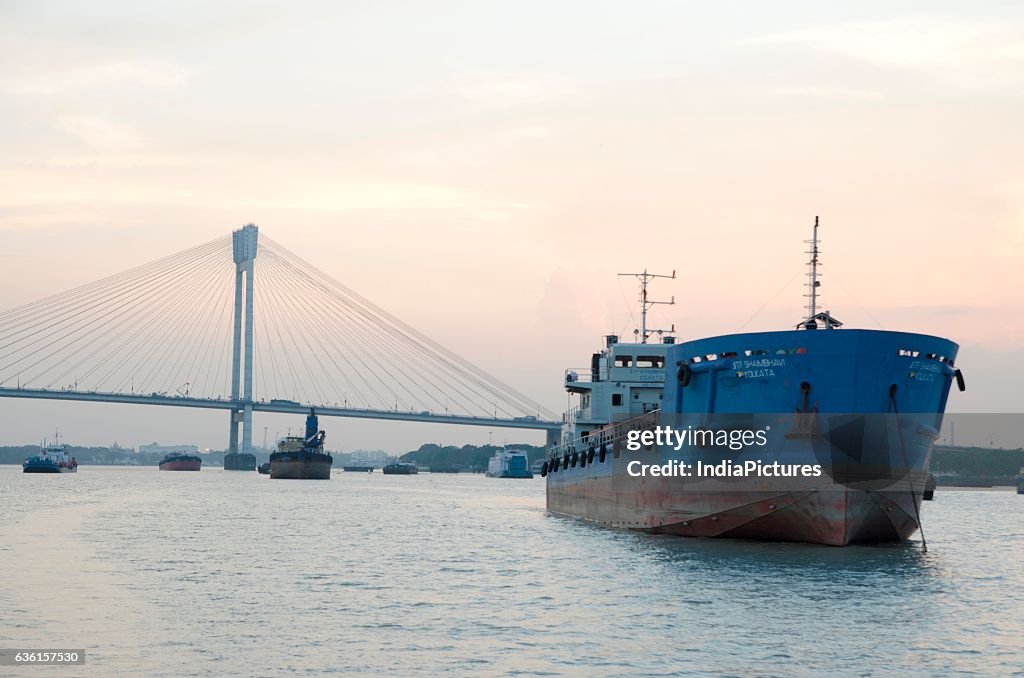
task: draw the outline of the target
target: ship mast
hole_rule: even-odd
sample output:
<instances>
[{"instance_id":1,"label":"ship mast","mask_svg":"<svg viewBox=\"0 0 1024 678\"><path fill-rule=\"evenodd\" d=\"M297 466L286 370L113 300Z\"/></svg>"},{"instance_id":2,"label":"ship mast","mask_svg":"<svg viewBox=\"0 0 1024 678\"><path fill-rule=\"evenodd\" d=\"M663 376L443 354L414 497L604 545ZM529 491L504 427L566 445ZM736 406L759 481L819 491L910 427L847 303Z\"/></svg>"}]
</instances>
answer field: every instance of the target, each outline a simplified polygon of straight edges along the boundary
<instances>
[{"instance_id":1,"label":"ship mast","mask_svg":"<svg viewBox=\"0 0 1024 678\"><path fill-rule=\"evenodd\" d=\"M819 250L818 249L818 237L819 219L816 215L813 231L813 237L811 241L805 241L812 246L809 253L811 256L809 263L808 283L809 293L805 296L810 299L807 306L808 314L806 319L808 324L815 322L815 317L817 313L817 288L821 285L817 278L817 271Z\"/></svg>"},{"instance_id":2,"label":"ship mast","mask_svg":"<svg viewBox=\"0 0 1024 678\"><path fill-rule=\"evenodd\" d=\"M796 327L808 330L815 330L819 328L819 321L823 324L825 329L834 329L840 327L844 324L831 316L829 311L819 312L817 294L821 283L818 279L817 270L819 264L818 231L820 218L816 215L812 239L804 242L812 246L808 253L811 257L808 263L809 270L807 274L808 280L806 284L809 291L804 296L808 298L806 318Z\"/></svg>"},{"instance_id":3,"label":"ship mast","mask_svg":"<svg viewBox=\"0 0 1024 678\"><path fill-rule=\"evenodd\" d=\"M675 305L674 294L669 301L658 301L649 299L647 290L650 283L653 279L657 278L676 279L676 272L674 269L671 275L657 274L648 273L646 269L641 273L619 273L618 276L631 276L635 277L639 280L640 284L641 318L640 343L646 344L650 334L647 330L647 311L656 304Z\"/></svg>"}]
</instances>

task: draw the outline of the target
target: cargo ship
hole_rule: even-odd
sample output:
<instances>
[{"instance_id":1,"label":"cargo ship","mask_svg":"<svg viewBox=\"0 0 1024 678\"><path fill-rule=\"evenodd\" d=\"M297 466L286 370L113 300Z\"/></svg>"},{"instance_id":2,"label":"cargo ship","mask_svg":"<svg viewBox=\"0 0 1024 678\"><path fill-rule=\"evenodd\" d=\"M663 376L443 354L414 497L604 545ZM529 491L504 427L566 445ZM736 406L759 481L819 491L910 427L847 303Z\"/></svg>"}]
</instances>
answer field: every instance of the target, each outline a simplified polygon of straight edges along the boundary
<instances>
[{"instance_id":1,"label":"cargo ship","mask_svg":"<svg viewBox=\"0 0 1024 678\"><path fill-rule=\"evenodd\" d=\"M275 479L330 479L333 457L323 449L326 435L323 430L318 430L318 418L313 409L306 417L305 436L288 436L279 441L277 450L270 455L270 478Z\"/></svg>"},{"instance_id":2,"label":"cargo ship","mask_svg":"<svg viewBox=\"0 0 1024 678\"><path fill-rule=\"evenodd\" d=\"M23 460L23 473L76 473L78 465L76 458L68 453L66 445L60 443L60 437L57 433L54 443L49 445L44 442L38 454Z\"/></svg>"},{"instance_id":3,"label":"cargo ship","mask_svg":"<svg viewBox=\"0 0 1024 678\"><path fill-rule=\"evenodd\" d=\"M498 478L533 478L533 473L529 465L528 455L524 452L519 450L499 450L489 461L486 476Z\"/></svg>"},{"instance_id":4,"label":"cargo ship","mask_svg":"<svg viewBox=\"0 0 1024 678\"><path fill-rule=\"evenodd\" d=\"M201 471L202 459L197 455L176 452L165 455L159 462L159 470L164 471Z\"/></svg>"},{"instance_id":5,"label":"cargo ship","mask_svg":"<svg viewBox=\"0 0 1024 678\"><path fill-rule=\"evenodd\" d=\"M548 448L542 468L548 510L613 527L694 537L728 537L836 545L906 540L918 529L931 449L939 431L952 383L964 390L963 376L955 364L958 346L946 338L901 332L847 329L827 311L818 312L818 219L810 249L807 314L793 330L724 335L677 343L671 331L647 331L647 310L657 302L647 299L647 285L661 274L635 274L641 285L641 324L636 343L626 343L609 334L603 350L592 355L590 368L565 370L564 387L580 401L565 416L559 440ZM660 343L648 342L656 333L663 337Z\"/></svg>"},{"instance_id":6,"label":"cargo ship","mask_svg":"<svg viewBox=\"0 0 1024 678\"><path fill-rule=\"evenodd\" d=\"M405 462L395 462L384 466L382 470L383 473L389 475L409 475L418 474L418 468L415 463Z\"/></svg>"}]
</instances>

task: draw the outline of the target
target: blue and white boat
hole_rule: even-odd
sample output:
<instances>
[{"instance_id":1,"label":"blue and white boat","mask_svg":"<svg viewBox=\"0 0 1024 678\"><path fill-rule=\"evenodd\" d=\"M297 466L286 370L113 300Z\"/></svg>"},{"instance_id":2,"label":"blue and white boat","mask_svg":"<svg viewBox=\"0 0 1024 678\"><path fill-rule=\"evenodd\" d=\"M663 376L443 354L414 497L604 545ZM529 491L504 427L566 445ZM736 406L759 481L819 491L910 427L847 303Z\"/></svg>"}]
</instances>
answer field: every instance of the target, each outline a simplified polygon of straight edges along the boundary
<instances>
[{"instance_id":1,"label":"blue and white boat","mask_svg":"<svg viewBox=\"0 0 1024 678\"><path fill-rule=\"evenodd\" d=\"M67 452L67 446L61 443L58 434L55 443L48 445L44 443L39 453L23 461L23 473L76 473L78 465L77 460Z\"/></svg>"},{"instance_id":2,"label":"blue and white boat","mask_svg":"<svg viewBox=\"0 0 1024 678\"><path fill-rule=\"evenodd\" d=\"M486 476L498 478L533 478L533 473L530 467L527 453L520 450L506 450L499 450L489 461Z\"/></svg>"},{"instance_id":3,"label":"blue and white boat","mask_svg":"<svg viewBox=\"0 0 1024 678\"><path fill-rule=\"evenodd\" d=\"M947 339L914 333L851 329L818 308L818 253L816 220L808 277L808 313L795 330L724 335L677 343L672 335L650 344L645 314L650 304L646 287L653 274L641 273L642 304L639 343L626 343L608 335L604 350L592 356L590 368L565 371L565 389L579 398L578 406L567 412L559 441L548 448L544 466L548 510L609 526L675 535L797 541L834 545L906 539L920 528L920 508L933 444L938 435L952 384L964 389L963 378L955 363L959 346ZM669 432L689 438L667 442Z\"/></svg>"}]
</instances>

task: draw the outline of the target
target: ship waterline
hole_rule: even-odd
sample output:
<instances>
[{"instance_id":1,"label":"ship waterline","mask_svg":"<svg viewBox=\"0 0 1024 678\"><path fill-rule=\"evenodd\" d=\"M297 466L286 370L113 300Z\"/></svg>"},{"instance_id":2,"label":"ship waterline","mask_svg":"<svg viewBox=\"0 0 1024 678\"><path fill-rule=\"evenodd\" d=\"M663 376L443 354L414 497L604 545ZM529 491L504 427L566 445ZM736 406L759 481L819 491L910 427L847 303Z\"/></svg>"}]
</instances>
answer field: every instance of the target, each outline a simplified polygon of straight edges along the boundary
<instances>
[{"instance_id":1,"label":"ship waterline","mask_svg":"<svg viewBox=\"0 0 1024 678\"><path fill-rule=\"evenodd\" d=\"M837 546L865 542L897 541L907 539L918 529L917 514L926 476L917 472L888 482L866 481L841 485L830 478L810 483L798 477L785 482L763 479L757 484L743 479L688 483L677 477L630 478L624 467L636 462L655 464L661 460L657 451L646 455L608 460L609 472L566 482L547 483L547 506L550 511L612 527L691 537L719 537L806 542Z\"/></svg>"},{"instance_id":2,"label":"ship waterline","mask_svg":"<svg viewBox=\"0 0 1024 678\"><path fill-rule=\"evenodd\" d=\"M289 479L329 479L331 471L331 460L321 458L323 455L309 455L299 452L291 455L279 457L272 461L270 474L272 478Z\"/></svg>"}]
</instances>

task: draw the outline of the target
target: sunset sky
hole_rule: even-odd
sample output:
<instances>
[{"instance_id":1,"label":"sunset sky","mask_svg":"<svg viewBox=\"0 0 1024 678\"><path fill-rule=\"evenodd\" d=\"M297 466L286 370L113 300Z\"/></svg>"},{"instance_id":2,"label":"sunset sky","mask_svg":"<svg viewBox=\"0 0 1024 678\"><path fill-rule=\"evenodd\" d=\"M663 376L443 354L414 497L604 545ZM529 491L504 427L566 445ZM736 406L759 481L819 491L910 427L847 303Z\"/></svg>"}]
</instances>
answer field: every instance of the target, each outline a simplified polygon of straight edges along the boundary
<instances>
[{"instance_id":1,"label":"sunset sky","mask_svg":"<svg viewBox=\"0 0 1024 678\"><path fill-rule=\"evenodd\" d=\"M675 325L681 338L791 327L803 314L804 250L816 214L822 218L823 306L850 326L934 333L957 341L969 391L951 396L951 411L1024 412L1021 360L1024 334L1024 5L1017 2L654 2L164 2L0 2L0 311L219 237L247 222L412 325L557 412L565 409L562 369L586 364L604 332L633 333L636 288L615 273L642 270L679 274L654 288L654 296L678 301L655 310L654 327ZM187 442L223 448L227 415L136 407L30 402L0 399L0 444L28 444L59 427L72 444ZM409 449L423 442L487 443L487 430L331 420L326 425L347 448ZM288 417L257 420L257 439L293 424ZM542 435L494 433L493 440L542 441Z\"/></svg>"}]
</instances>

